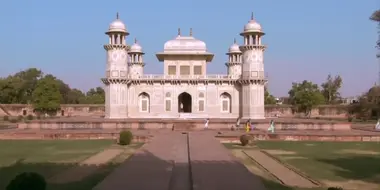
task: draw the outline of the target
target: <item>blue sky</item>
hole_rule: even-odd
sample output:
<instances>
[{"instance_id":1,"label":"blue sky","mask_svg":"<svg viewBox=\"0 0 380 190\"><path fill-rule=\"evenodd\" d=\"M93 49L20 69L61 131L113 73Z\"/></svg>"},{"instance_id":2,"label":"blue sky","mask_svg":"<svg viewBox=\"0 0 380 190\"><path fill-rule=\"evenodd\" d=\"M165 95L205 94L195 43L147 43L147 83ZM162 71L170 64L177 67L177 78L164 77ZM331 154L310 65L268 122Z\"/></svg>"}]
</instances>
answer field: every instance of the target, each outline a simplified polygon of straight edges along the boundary
<instances>
[{"instance_id":1,"label":"blue sky","mask_svg":"<svg viewBox=\"0 0 380 190\"><path fill-rule=\"evenodd\" d=\"M106 54L102 46L109 41L104 33L118 12L131 34L127 40L130 45L135 37L144 48L146 65L145 73L159 74L163 72L163 64L157 61L155 53L161 51L165 42L176 36L178 26L184 35L192 28L195 37L206 42L209 51L215 53L214 61L208 64L208 73L226 73L225 63L227 59L225 53L236 37L239 43L243 41L239 34L249 19L252 11L266 33L262 41L268 46L265 55L265 71L269 74L269 90L276 96L286 96L292 83L306 79L318 83L323 82L329 73L342 76L344 84L341 91L344 96L358 95L370 87L377 81L378 67L376 57L375 43L377 39L376 24L368 19L372 12L380 7L380 0L359 0L289 0L285 1L275 0L236 0L232 1L200 0L171 0L151 1L145 0L131 1L113 0L103 1L85 0L77 1L71 0L59 1L37 0L24 3L16 0L0 2L1 43L0 50L0 76L5 76L30 67L37 67L62 79L73 87L84 90L101 85L100 78L104 77Z\"/></svg>"}]
</instances>

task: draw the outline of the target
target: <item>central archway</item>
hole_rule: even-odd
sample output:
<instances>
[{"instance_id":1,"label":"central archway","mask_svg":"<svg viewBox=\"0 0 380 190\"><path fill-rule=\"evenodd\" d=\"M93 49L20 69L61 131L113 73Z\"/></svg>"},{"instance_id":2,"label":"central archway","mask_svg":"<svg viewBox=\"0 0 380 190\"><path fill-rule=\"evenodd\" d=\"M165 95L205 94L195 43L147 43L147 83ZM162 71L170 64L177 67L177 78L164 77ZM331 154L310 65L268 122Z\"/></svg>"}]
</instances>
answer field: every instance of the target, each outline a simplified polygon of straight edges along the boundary
<instances>
[{"instance_id":1,"label":"central archway","mask_svg":"<svg viewBox=\"0 0 380 190\"><path fill-rule=\"evenodd\" d=\"M191 95L186 92L181 93L178 97L178 112L181 113L191 113L192 111L192 99Z\"/></svg>"}]
</instances>

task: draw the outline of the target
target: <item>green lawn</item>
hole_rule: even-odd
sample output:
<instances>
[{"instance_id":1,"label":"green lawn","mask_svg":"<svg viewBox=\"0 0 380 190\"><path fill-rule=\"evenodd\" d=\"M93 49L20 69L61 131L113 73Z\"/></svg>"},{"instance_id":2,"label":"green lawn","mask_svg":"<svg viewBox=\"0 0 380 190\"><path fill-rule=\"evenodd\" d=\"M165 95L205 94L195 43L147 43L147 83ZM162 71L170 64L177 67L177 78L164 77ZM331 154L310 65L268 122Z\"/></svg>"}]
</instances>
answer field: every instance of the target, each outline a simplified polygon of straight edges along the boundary
<instances>
[{"instance_id":1,"label":"green lawn","mask_svg":"<svg viewBox=\"0 0 380 190\"><path fill-rule=\"evenodd\" d=\"M115 143L111 140L0 140L0 189L4 189L8 182L21 172L37 172L48 178L56 174L76 165L79 162L101 151ZM102 170L102 172L97 173L82 181L83 184L92 185L102 179L108 170L112 170L115 164L113 164ZM49 188L52 189L64 189L67 185L67 189L87 189L85 188L74 188L69 184L65 184L60 187ZM88 185L88 189L92 189Z\"/></svg>"},{"instance_id":2,"label":"green lawn","mask_svg":"<svg viewBox=\"0 0 380 190\"><path fill-rule=\"evenodd\" d=\"M257 147L267 151L280 160L292 166L315 179L329 185L335 184L340 185L350 183L350 187L362 187L366 189L379 188L376 184L380 184L380 143L376 142L315 142L305 141L301 142L283 141L261 141L256 143ZM238 146L225 145L229 148L233 149L240 148Z\"/></svg>"}]
</instances>

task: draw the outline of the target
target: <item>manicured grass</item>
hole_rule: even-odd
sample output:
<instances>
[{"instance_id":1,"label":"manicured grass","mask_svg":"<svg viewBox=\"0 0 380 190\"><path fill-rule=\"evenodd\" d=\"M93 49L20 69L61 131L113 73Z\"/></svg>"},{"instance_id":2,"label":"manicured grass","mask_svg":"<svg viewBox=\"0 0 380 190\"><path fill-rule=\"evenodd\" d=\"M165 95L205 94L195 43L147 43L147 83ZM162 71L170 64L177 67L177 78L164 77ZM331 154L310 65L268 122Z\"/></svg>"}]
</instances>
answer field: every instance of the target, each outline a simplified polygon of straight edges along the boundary
<instances>
[{"instance_id":1,"label":"manicured grass","mask_svg":"<svg viewBox=\"0 0 380 190\"><path fill-rule=\"evenodd\" d=\"M8 182L18 174L24 172L37 172L43 175L46 179L57 173L74 166L79 162L101 151L115 143L111 140L0 140L0 189L4 189ZM89 183L85 179L83 183Z\"/></svg>"},{"instance_id":2,"label":"manicured grass","mask_svg":"<svg viewBox=\"0 0 380 190\"><path fill-rule=\"evenodd\" d=\"M376 142L315 142L305 141L301 142L283 141L260 141L255 143L256 147L265 150L283 162L288 164L311 177L319 181L328 185L337 184L340 186L344 186L350 183L350 186L362 186L364 189L372 189L376 184L380 184L380 143ZM281 189L272 181L264 181L268 187L273 186L273 189ZM232 149L247 149L245 148L230 144L225 144L226 147ZM283 190L290 189L284 186ZM371 185L366 188L365 185Z\"/></svg>"},{"instance_id":3,"label":"manicured grass","mask_svg":"<svg viewBox=\"0 0 380 190\"><path fill-rule=\"evenodd\" d=\"M353 180L362 180L373 181L380 173L380 143L374 142L292 142L288 141L280 142L263 142L265 141L256 143L258 147L265 150L276 150L289 151L282 153L272 154L281 160L294 166L312 177L317 179L338 181Z\"/></svg>"}]
</instances>

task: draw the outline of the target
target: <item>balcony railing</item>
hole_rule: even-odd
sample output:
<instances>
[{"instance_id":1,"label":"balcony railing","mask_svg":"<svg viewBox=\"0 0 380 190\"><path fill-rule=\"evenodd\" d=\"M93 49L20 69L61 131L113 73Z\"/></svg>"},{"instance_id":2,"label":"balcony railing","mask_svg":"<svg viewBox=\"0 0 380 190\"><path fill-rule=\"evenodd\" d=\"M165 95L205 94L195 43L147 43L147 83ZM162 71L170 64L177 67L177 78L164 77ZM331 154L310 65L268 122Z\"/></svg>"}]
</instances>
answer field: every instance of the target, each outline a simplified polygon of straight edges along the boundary
<instances>
[{"instance_id":1,"label":"balcony railing","mask_svg":"<svg viewBox=\"0 0 380 190\"><path fill-rule=\"evenodd\" d=\"M239 76L221 75L158 75L151 74L147 75L137 76L129 75L128 78L131 79L141 79L164 80L176 80L174 79L181 80L185 80L204 79L227 79L238 79L241 77Z\"/></svg>"}]
</instances>

